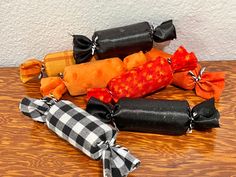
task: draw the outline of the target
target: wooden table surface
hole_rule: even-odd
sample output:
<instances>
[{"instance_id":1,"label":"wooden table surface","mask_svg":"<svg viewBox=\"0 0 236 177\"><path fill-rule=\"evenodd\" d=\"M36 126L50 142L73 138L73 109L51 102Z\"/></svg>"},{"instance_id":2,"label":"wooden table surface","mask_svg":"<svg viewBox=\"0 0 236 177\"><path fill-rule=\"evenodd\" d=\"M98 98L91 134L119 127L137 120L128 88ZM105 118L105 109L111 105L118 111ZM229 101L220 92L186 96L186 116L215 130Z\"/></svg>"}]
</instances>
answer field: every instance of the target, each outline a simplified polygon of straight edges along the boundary
<instances>
[{"instance_id":1,"label":"wooden table surface","mask_svg":"<svg viewBox=\"0 0 236 177\"><path fill-rule=\"evenodd\" d=\"M236 61L220 61L216 62L200 62L204 66L208 66L207 71L226 71L226 86L220 101L215 104L221 115L221 127L208 132L202 132L194 131L190 134L179 136L171 136L154 134L127 132L119 132L117 143L127 148L137 157L141 160L141 166L128 176L133 177L170 176L212 176L221 177L236 176L236 76ZM18 68L0 68L0 171L0 176L63 176L98 177L102 176L102 163L91 159L52 132L43 124L33 121L21 113L18 108L19 103L22 98L26 96L37 98L41 98L39 91L39 82L24 84L19 80ZM175 100L187 99L192 106L204 100L195 95L194 91L185 91L169 85L167 88L148 97ZM79 106L85 108L84 97L72 97L67 94L62 98L70 100Z\"/></svg>"}]
</instances>

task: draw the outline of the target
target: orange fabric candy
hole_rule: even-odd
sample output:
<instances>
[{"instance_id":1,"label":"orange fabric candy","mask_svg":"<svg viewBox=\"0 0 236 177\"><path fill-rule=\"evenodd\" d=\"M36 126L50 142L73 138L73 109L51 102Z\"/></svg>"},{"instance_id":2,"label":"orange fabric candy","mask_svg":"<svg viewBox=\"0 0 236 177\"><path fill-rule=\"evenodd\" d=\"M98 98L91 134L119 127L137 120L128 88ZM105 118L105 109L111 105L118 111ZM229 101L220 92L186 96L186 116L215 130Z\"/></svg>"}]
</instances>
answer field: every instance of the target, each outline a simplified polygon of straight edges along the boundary
<instances>
[{"instance_id":1,"label":"orange fabric candy","mask_svg":"<svg viewBox=\"0 0 236 177\"><path fill-rule=\"evenodd\" d=\"M157 48L152 48L151 50L145 53L145 55L147 59L147 61L154 60L159 57L165 58L166 59L171 58L172 55L169 54L161 50L155 49Z\"/></svg>"},{"instance_id":2,"label":"orange fabric candy","mask_svg":"<svg viewBox=\"0 0 236 177\"><path fill-rule=\"evenodd\" d=\"M195 69L190 72L191 71L179 72L174 74L173 80L172 84L176 86L180 87L184 89L191 90L195 89L196 95L197 95L203 98L208 99L213 97L216 99L214 100L219 100L220 97L223 91L225 84L225 73L223 72L204 72L204 70L199 64Z\"/></svg>"},{"instance_id":3,"label":"orange fabric candy","mask_svg":"<svg viewBox=\"0 0 236 177\"><path fill-rule=\"evenodd\" d=\"M30 59L21 64L19 68L20 72L20 78L23 83L25 83L30 80L34 78L39 76L41 72L42 62L37 60L38 59Z\"/></svg>"},{"instance_id":4,"label":"orange fabric candy","mask_svg":"<svg viewBox=\"0 0 236 177\"><path fill-rule=\"evenodd\" d=\"M53 95L51 96L55 97L58 101L67 90L65 85L62 79L58 77L48 77L46 78L42 78L40 82L41 84L40 88L40 92L42 95L43 96L49 96Z\"/></svg>"},{"instance_id":5,"label":"orange fabric candy","mask_svg":"<svg viewBox=\"0 0 236 177\"><path fill-rule=\"evenodd\" d=\"M73 55L73 51L62 51L64 52L59 52L51 53L46 55L43 61L40 61L36 59L31 59L27 60L23 63L20 66L20 78L23 83L24 83L34 78L35 77L39 77L42 70L43 65L47 76L51 77L52 76L59 76L57 75L64 72L64 68L67 66L75 64L75 61Z\"/></svg>"}]
</instances>

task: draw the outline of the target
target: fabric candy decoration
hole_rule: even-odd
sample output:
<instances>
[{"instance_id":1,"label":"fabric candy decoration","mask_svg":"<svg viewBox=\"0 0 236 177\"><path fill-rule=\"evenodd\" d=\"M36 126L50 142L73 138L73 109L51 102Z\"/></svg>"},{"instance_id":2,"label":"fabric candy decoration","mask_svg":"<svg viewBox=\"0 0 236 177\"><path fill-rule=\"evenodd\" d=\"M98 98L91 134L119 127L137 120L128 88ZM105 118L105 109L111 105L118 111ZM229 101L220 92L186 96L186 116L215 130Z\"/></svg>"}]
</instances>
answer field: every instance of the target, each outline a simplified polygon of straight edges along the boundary
<instances>
[{"instance_id":1,"label":"fabric candy decoration","mask_svg":"<svg viewBox=\"0 0 236 177\"><path fill-rule=\"evenodd\" d=\"M194 70L175 73L173 79L172 84L181 88L189 90L195 90L196 94L197 95L203 98L208 99L212 97L216 98L214 99L218 101L223 91L225 84L225 73L223 72L205 72L205 68L202 68L198 63L198 65Z\"/></svg>"},{"instance_id":2,"label":"fabric candy decoration","mask_svg":"<svg viewBox=\"0 0 236 177\"><path fill-rule=\"evenodd\" d=\"M75 147L79 149L87 155L93 159L102 159L103 163L103 171L104 177L111 176L116 177L120 177L127 176L129 172L133 171L139 165L140 161L130 154L130 152L125 148L115 144L117 133L117 129L104 123L97 118L91 115L82 109L74 105L72 102L64 100L57 102L50 98L45 98L41 100L34 99L28 98L24 98L21 102L19 107L22 113L36 121L45 122L49 129L50 129L63 139L67 141Z\"/></svg>"},{"instance_id":3,"label":"fabric candy decoration","mask_svg":"<svg viewBox=\"0 0 236 177\"><path fill-rule=\"evenodd\" d=\"M194 54L189 55L181 45L169 60L160 57L155 60L146 62L146 63L131 70L127 71L116 77L110 80L107 86L107 90L100 92L102 94L105 92L109 93L114 101L116 101L124 97L129 97L133 98L137 97L141 97L154 92L166 86L172 82L173 76L173 72L177 71L193 69L197 66L197 59ZM98 94L99 89L90 89L87 93L88 99L93 96L99 99L103 96Z\"/></svg>"},{"instance_id":4,"label":"fabric candy decoration","mask_svg":"<svg viewBox=\"0 0 236 177\"><path fill-rule=\"evenodd\" d=\"M191 110L187 101L167 100L146 99L140 98L122 98L113 106L110 104L106 104L97 99L93 97L88 101L86 111L98 118L104 122L109 123L113 122L121 130L144 132L148 132L155 133L173 135L182 135L187 132L191 132L193 128L197 130L205 130L213 128L219 127L219 119L220 115L218 111L215 107L213 98L203 102L195 106Z\"/></svg>"},{"instance_id":5,"label":"fabric candy decoration","mask_svg":"<svg viewBox=\"0 0 236 177\"><path fill-rule=\"evenodd\" d=\"M43 72L45 71L47 75L47 76L51 77L52 76L57 76L62 73L64 72L64 68L67 66L69 66L75 64L75 61L73 57L73 51L65 51L61 52L58 52L49 54L44 57L43 61L40 61L36 59L31 59L27 60L23 63L20 66L20 78L23 83L24 83L36 77L42 77Z\"/></svg>"},{"instance_id":6,"label":"fabric candy decoration","mask_svg":"<svg viewBox=\"0 0 236 177\"><path fill-rule=\"evenodd\" d=\"M100 88L105 87L110 80L115 77L119 75L126 70L122 61L118 58L112 58L110 59L102 60L91 62L84 63L73 65L66 67L64 71L64 75L63 79L66 86L70 94L70 95L74 96L86 94L88 88Z\"/></svg>"},{"instance_id":7,"label":"fabric candy decoration","mask_svg":"<svg viewBox=\"0 0 236 177\"><path fill-rule=\"evenodd\" d=\"M40 82L41 86L40 87L40 93L41 93L43 97L48 96L50 96L57 99L58 101L61 98L64 93L66 93L67 90L65 85L63 81L60 77L45 77L47 78L42 78Z\"/></svg>"},{"instance_id":8,"label":"fabric candy decoration","mask_svg":"<svg viewBox=\"0 0 236 177\"><path fill-rule=\"evenodd\" d=\"M126 56L140 51L149 51L153 46L153 40L156 42L163 42L169 40L176 39L176 31L174 26L172 23L172 19L168 21L164 22L159 26L154 29L148 22L143 22L126 26L109 29L94 32L92 37L92 41L85 36L81 35L73 35L73 46L74 56L76 63L80 63L88 61L95 53L97 57L99 59L101 59L114 57L118 57L122 59Z\"/></svg>"}]
</instances>

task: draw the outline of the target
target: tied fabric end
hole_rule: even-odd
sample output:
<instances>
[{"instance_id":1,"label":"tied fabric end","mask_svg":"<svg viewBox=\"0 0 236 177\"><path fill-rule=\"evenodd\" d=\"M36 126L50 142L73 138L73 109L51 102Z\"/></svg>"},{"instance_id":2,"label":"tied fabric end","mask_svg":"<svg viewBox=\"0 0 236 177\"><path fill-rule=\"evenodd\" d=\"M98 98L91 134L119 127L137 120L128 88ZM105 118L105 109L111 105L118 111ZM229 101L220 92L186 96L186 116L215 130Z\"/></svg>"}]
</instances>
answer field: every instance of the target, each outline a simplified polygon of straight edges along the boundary
<instances>
[{"instance_id":1,"label":"tied fabric end","mask_svg":"<svg viewBox=\"0 0 236 177\"><path fill-rule=\"evenodd\" d=\"M86 108L86 111L93 115L102 121L102 122L107 123L113 124L113 117L112 119L113 111L113 106L111 104L107 104L94 97L91 97L88 101Z\"/></svg>"},{"instance_id":2,"label":"tied fabric end","mask_svg":"<svg viewBox=\"0 0 236 177\"><path fill-rule=\"evenodd\" d=\"M44 69L43 64L44 63L36 59L29 59L27 60L19 66L20 74L20 78L23 83L25 83L37 77L40 77L38 78L39 80L41 76Z\"/></svg>"},{"instance_id":3,"label":"tied fabric end","mask_svg":"<svg viewBox=\"0 0 236 177\"><path fill-rule=\"evenodd\" d=\"M48 111L53 104L55 104L55 100L52 98L46 97L42 99L36 99L30 98L24 97L26 98L23 98L19 105L19 108L22 113L27 116L32 118L35 121L41 122L45 122L46 121L46 117L48 113Z\"/></svg>"},{"instance_id":4,"label":"tied fabric end","mask_svg":"<svg viewBox=\"0 0 236 177\"><path fill-rule=\"evenodd\" d=\"M134 170L140 165L140 161L137 158L130 154L130 152L125 148L118 145L114 145L113 143L108 143L107 141L105 142L101 142L98 146L103 150L102 154L103 168L103 176L106 177L124 177Z\"/></svg>"},{"instance_id":5,"label":"tied fabric end","mask_svg":"<svg viewBox=\"0 0 236 177\"><path fill-rule=\"evenodd\" d=\"M92 56L94 52L96 46L94 44L90 39L85 36L81 35L73 35L73 55L76 61L76 65L77 64L89 61L89 60Z\"/></svg>"},{"instance_id":6,"label":"tied fabric end","mask_svg":"<svg viewBox=\"0 0 236 177\"><path fill-rule=\"evenodd\" d=\"M176 30L172 20L168 20L168 21L162 23L161 25L156 27L153 32L153 37L154 41L160 43L160 42L164 42L170 40L176 39Z\"/></svg>"},{"instance_id":7,"label":"tied fabric end","mask_svg":"<svg viewBox=\"0 0 236 177\"><path fill-rule=\"evenodd\" d=\"M173 80L172 84L181 88L189 90L195 89L196 95L206 99L210 99L210 98L214 97L216 101L218 101L224 89L225 83L225 73L223 72L207 72L205 71L205 67L202 67L198 64L196 68L194 70L175 73L174 74Z\"/></svg>"},{"instance_id":8,"label":"tied fabric end","mask_svg":"<svg viewBox=\"0 0 236 177\"><path fill-rule=\"evenodd\" d=\"M211 99L204 101L201 103L193 107L192 111L191 112L193 120L192 123L193 128L197 130L203 130L220 127L219 123L220 115L218 111L215 107L215 102L214 98L211 98Z\"/></svg>"},{"instance_id":9,"label":"tied fabric end","mask_svg":"<svg viewBox=\"0 0 236 177\"><path fill-rule=\"evenodd\" d=\"M194 53L192 52L188 53L186 49L182 46L180 46L175 52L172 56L171 59L171 66L174 72L178 72L182 71L191 70L197 67L198 60Z\"/></svg>"}]
</instances>

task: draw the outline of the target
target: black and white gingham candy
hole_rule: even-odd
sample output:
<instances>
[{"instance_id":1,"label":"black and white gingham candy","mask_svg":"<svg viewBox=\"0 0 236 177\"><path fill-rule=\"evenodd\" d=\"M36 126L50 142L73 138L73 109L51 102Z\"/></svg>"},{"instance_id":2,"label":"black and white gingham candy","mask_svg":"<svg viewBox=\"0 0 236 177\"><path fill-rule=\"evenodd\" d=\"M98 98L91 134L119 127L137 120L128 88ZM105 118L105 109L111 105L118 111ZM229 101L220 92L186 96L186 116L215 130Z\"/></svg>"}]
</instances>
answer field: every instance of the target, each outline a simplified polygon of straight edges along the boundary
<instances>
[{"instance_id":1,"label":"black and white gingham candy","mask_svg":"<svg viewBox=\"0 0 236 177\"><path fill-rule=\"evenodd\" d=\"M139 165L140 161L130 154L126 148L115 145L117 130L109 125L104 123L97 118L91 115L82 109L73 104L72 102L63 100L58 102L50 98L47 97L40 100L36 99L29 98L25 98L21 101L20 105L20 109L22 113L36 121L42 122L46 122L47 126L60 137L66 140L71 144L85 153L85 154L94 159L103 159L103 171L104 176L114 176L112 177L126 176Z\"/></svg>"}]
</instances>

